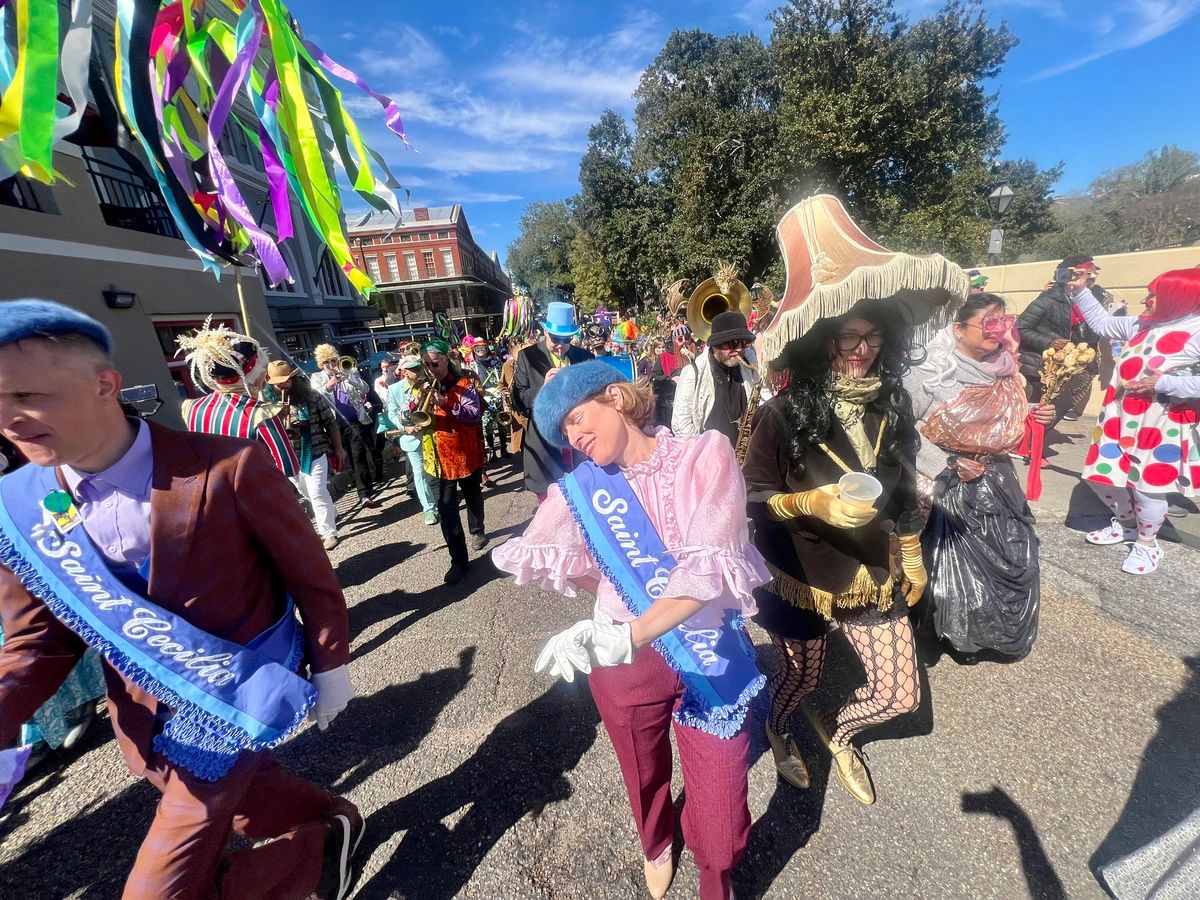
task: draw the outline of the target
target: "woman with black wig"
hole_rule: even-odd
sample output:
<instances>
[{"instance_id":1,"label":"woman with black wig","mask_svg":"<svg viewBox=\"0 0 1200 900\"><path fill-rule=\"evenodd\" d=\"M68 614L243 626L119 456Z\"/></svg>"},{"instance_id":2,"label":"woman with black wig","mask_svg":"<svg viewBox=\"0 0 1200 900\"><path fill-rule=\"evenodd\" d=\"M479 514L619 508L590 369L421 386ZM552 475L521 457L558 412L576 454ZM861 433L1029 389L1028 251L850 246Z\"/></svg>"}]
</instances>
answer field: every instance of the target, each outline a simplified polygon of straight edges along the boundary
<instances>
[{"instance_id":1,"label":"woman with black wig","mask_svg":"<svg viewBox=\"0 0 1200 900\"><path fill-rule=\"evenodd\" d=\"M756 528L755 543L766 560L774 580L754 592L760 611L755 621L768 631L783 663L769 684L771 708L766 730L780 776L797 787L808 787L808 773L791 736L791 716L819 684L830 622L837 622L864 667L867 682L828 717L804 707L814 729L833 757L838 778L854 798L867 805L876 799L868 771L852 740L866 729L918 708L920 689L907 607L919 601L927 581L919 542L923 523L917 500L914 463L918 442L910 400L902 382L909 354L908 333L886 301L863 300L841 317L820 319L804 336L787 344L778 363L789 370L789 386L759 410L744 466L750 513ZM851 471L871 473L883 487L874 506L858 505L839 496L838 480ZM894 576L892 537L898 535L902 577Z\"/></svg>"}]
</instances>

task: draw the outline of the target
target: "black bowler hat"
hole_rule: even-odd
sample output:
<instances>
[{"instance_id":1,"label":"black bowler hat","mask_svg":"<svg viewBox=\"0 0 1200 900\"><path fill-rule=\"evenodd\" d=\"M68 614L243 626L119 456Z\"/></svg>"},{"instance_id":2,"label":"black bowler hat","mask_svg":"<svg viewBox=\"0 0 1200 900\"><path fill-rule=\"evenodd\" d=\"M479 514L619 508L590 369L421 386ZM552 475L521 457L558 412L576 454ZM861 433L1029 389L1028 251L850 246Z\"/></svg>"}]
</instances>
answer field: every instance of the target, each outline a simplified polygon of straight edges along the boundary
<instances>
[{"instance_id":1,"label":"black bowler hat","mask_svg":"<svg viewBox=\"0 0 1200 900\"><path fill-rule=\"evenodd\" d=\"M714 317L712 321L712 330L707 342L709 346L718 346L723 343L739 340L753 343L755 335L749 330L745 316L735 311L725 311Z\"/></svg>"}]
</instances>

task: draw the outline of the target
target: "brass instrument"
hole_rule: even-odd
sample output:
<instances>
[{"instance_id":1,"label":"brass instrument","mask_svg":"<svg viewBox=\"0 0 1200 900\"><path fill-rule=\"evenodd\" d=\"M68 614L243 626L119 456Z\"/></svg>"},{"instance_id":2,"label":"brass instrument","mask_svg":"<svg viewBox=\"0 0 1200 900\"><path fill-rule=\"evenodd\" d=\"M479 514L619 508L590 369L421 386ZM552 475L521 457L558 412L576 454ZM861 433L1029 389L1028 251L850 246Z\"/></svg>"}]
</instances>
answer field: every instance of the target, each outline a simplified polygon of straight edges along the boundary
<instances>
[{"instance_id":1,"label":"brass instrument","mask_svg":"<svg viewBox=\"0 0 1200 900\"><path fill-rule=\"evenodd\" d=\"M433 416L430 410L434 401L435 385L430 383L423 387L415 408L408 415L408 420L411 426L424 430L430 427L433 423Z\"/></svg>"},{"instance_id":2,"label":"brass instrument","mask_svg":"<svg viewBox=\"0 0 1200 900\"><path fill-rule=\"evenodd\" d=\"M348 355L344 355L338 358L337 367L342 374L348 376L356 372L358 368L358 361L353 357Z\"/></svg>"},{"instance_id":3,"label":"brass instrument","mask_svg":"<svg viewBox=\"0 0 1200 900\"><path fill-rule=\"evenodd\" d=\"M722 266L718 273L700 284L692 293L687 303L687 323L697 340L707 340L711 333L713 319L722 312L736 311L748 318L752 310L752 294L730 266Z\"/></svg>"}]
</instances>

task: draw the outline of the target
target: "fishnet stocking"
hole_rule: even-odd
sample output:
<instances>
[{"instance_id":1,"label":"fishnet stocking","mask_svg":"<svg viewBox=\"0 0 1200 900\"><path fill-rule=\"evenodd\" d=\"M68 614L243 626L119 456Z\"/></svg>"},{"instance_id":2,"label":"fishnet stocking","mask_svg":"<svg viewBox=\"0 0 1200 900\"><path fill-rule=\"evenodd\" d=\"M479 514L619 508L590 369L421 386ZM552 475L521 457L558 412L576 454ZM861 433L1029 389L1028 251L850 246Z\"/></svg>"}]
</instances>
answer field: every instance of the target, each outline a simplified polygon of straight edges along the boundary
<instances>
[{"instance_id":1,"label":"fishnet stocking","mask_svg":"<svg viewBox=\"0 0 1200 900\"><path fill-rule=\"evenodd\" d=\"M810 641L786 639L771 634L771 639L780 657L780 666L768 683L771 703L769 726L775 734L790 733L790 718L804 699L815 691L819 683L823 666L827 640L825 636Z\"/></svg>"},{"instance_id":2,"label":"fishnet stocking","mask_svg":"<svg viewBox=\"0 0 1200 900\"><path fill-rule=\"evenodd\" d=\"M920 702L920 685L916 667L913 636L909 620L905 617L887 623L863 627L842 622L842 628L863 665L867 679L866 684L852 694L848 703L836 714L832 741L845 747L858 734L867 728L887 721L901 714L915 710Z\"/></svg>"}]
</instances>

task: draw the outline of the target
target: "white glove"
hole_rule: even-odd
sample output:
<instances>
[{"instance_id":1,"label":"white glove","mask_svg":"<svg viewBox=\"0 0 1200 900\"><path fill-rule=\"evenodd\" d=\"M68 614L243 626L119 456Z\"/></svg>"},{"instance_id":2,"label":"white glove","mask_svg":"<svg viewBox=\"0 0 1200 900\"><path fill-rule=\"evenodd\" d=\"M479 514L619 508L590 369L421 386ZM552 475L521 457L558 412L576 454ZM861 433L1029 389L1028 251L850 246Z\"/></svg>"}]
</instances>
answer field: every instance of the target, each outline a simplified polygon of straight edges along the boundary
<instances>
[{"instance_id":1,"label":"white glove","mask_svg":"<svg viewBox=\"0 0 1200 900\"><path fill-rule=\"evenodd\" d=\"M332 722L356 694L350 679L347 667L344 665L328 671L319 673L312 673L310 681L317 692L317 700L308 717L316 721L320 731L325 731Z\"/></svg>"},{"instance_id":2,"label":"white glove","mask_svg":"<svg viewBox=\"0 0 1200 900\"><path fill-rule=\"evenodd\" d=\"M543 648L535 664L535 672L541 672L549 665L549 674L553 677L561 677L569 682L573 682L575 670L589 674L593 665L608 667L630 662L634 653L629 623L613 624L587 619L579 622L555 636Z\"/></svg>"}]
</instances>

